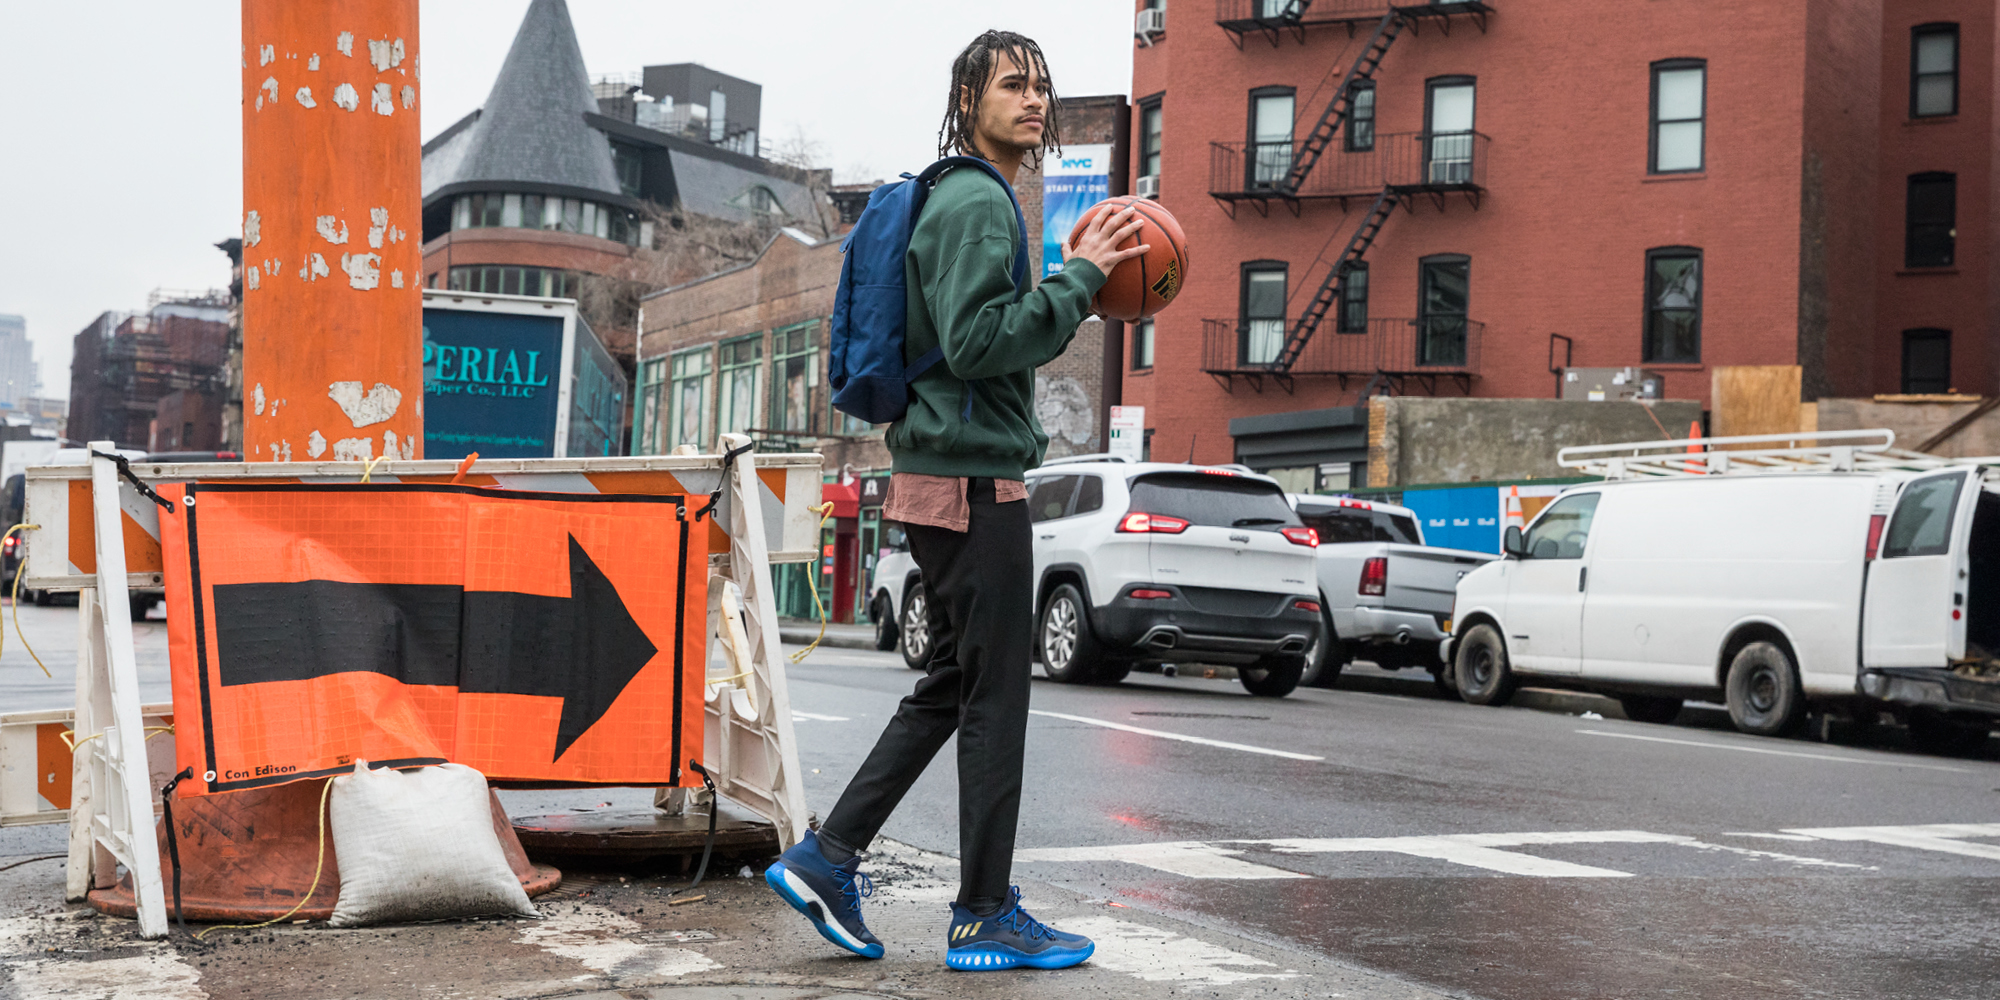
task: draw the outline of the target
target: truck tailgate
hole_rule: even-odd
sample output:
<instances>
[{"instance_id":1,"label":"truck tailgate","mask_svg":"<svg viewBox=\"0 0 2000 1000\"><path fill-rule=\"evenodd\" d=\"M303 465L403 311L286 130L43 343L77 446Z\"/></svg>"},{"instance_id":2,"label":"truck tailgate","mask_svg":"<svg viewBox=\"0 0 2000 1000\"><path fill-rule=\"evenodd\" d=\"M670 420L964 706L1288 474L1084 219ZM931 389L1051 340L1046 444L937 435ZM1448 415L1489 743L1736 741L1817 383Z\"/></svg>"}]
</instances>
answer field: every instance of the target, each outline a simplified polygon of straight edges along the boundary
<instances>
[{"instance_id":1,"label":"truck tailgate","mask_svg":"<svg viewBox=\"0 0 2000 1000\"><path fill-rule=\"evenodd\" d=\"M1452 610L1457 582L1464 574L1497 557L1491 554L1471 551L1391 543L1388 547L1387 591L1383 603L1385 608L1427 612L1437 615L1447 615Z\"/></svg>"}]
</instances>

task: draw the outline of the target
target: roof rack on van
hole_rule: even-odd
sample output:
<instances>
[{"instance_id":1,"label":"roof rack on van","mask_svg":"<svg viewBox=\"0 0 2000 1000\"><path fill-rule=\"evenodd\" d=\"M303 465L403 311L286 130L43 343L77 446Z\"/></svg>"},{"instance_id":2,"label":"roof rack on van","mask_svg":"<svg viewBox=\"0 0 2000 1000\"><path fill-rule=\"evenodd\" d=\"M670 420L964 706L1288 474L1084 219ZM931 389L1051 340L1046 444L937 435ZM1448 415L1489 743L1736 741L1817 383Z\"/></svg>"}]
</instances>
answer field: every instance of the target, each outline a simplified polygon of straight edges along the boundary
<instances>
[{"instance_id":1,"label":"roof rack on van","mask_svg":"<svg viewBox=\"0 0 2000 1000\"><path fill-rule=\"evenodd\" d=\"M1894 448L1894 430L1874 429L1700 438L1566 447L1558 450L1557 461L1561 466L1610 479L1797 473L1920 471L1967 465L2000 465L2000 457L1946 458Z\"/></svg>"},{"instance_id":2,"label":"roof rack on van","mask_svg":"<svg viewBox=\"0 0 2000 1000\"><path fill-rule=\"evenodd\" d=\"M1069 464L1089 462L1106 462L1129 463L1130 459L1123 455L1115 455L1108 453L1092 453L1045 460L1042 464L1043 467L1064 464Z\"/></svg>"}]
</instances>

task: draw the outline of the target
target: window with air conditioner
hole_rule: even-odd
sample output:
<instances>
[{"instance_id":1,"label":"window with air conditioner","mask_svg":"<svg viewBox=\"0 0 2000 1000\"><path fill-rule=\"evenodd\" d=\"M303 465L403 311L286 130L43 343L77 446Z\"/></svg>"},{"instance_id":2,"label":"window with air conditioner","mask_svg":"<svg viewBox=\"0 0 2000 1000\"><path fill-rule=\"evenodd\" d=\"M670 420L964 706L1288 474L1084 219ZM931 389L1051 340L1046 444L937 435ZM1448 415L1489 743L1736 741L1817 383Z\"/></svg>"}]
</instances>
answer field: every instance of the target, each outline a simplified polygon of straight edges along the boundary
<instances>
[{"instance_id":1,"label":"window with air conditioner","mask_svg":"<svg viewBox=\"0 0 2000 1000\"><path fill-rule=\"evenodd\" d=\"M1157 197L1163 145L1163 111L1159 100L1141 105L1140 122L1140 144L1138 194L1143 197Z\"/></svg>"},{"instance_id":2,"label":"window with air conditioner","mask_svg":"<svg viewBox=\"0 0 2000 1000\"><path fill-rule=\"evenodd\" d=\"M1425 143L1426 175L1431 184L1462 184L1471 182L1473 170L1473 133L1475 118L1475 80L1468 75L1432 78L1427 84Z\"/></svg>"}]
</instances>

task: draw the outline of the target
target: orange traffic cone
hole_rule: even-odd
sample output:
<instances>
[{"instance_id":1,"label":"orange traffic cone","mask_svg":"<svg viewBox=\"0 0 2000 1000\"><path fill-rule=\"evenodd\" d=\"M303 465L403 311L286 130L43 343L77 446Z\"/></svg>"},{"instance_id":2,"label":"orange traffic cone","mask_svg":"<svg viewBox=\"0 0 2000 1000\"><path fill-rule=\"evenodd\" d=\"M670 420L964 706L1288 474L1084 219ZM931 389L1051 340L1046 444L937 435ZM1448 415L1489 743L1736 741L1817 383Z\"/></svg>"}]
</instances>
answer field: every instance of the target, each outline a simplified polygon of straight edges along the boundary
<instances>
[{"instance_id":1,"label":"orange traffic cone","mask_svg":"<svg viewBox=\"0 0 2000 1000\"><path fill-rule=\"evenodd\" d=\"M1689 438L1692 443L1702 437L1698 420L1690 423ZM1700 473L1705 471L1702 463L1691 461L1685 463L1686 472L1694 473ZM1685 450L1690 454L1701 454L1704 450L1700 444L1690 443Z\"/></svg>"},{"instance_id":2,"label":"orange traffic cone","mask_svg":"<svg viewBox=\"0 0 2000 1000\"><path fill-rule=\"evenodd\" d=\"M1525 521L1518 486L1509 487L1505 503L1503 526L1503 531L1507 527L1525 528Z\"/></svg>"}]
</instances>

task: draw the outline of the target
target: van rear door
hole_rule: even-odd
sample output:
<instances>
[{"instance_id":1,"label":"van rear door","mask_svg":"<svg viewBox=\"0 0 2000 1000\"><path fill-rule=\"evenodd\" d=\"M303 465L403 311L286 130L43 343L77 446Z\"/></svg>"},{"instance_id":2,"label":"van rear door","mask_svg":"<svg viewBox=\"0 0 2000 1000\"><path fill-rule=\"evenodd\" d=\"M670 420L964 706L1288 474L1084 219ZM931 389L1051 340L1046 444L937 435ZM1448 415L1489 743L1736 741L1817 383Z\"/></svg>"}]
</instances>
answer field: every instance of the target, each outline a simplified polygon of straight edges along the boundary
<instances>
[{"instance_id":1,"label":"van rear door","mask_svg":"<svg viewBox=\"0 0 2000 1000\"><path fill-rule=\"evenodd\" d=\"M1915 477L1903 488L1883 533L1877 558L1868 569L1863 618L1863 660L1869 667L1943 667L1965 653L1969 537L1982 476L1974 469L1961 469Z\"/></svg>"}]
</instances>

